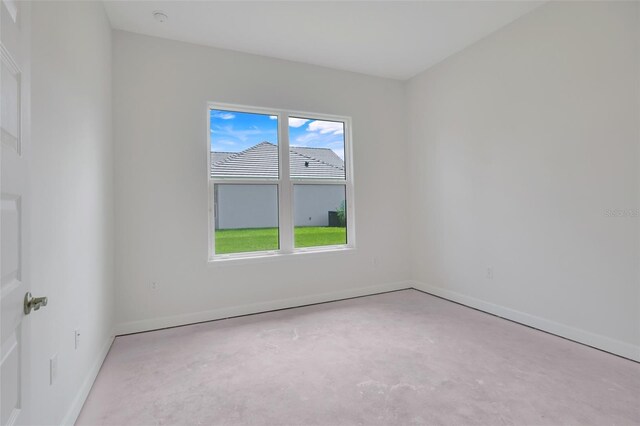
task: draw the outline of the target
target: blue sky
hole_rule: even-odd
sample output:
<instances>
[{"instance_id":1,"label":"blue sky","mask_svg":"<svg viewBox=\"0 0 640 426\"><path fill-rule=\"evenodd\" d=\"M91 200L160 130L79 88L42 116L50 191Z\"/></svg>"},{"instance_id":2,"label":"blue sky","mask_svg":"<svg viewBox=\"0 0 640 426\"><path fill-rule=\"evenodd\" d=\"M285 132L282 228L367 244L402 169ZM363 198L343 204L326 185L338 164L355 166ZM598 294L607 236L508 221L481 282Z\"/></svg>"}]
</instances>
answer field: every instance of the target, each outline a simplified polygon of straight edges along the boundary
<instances>
[{"instance_id":1,"label":"blue sky","mask_svg":"<svg viewBox=\"0 0 640 426\"><path fill-rule=\"evenodd\" d=\"M268 115L217 110L211 110L210 115L211 151L239 152L261 142L267 141L277 145L277 117ZM332 149L339 157L344 158L344 130L343 123L290 117L289 122L289 136L291 146L300 146Z\"/></svg>"}]
</instances>

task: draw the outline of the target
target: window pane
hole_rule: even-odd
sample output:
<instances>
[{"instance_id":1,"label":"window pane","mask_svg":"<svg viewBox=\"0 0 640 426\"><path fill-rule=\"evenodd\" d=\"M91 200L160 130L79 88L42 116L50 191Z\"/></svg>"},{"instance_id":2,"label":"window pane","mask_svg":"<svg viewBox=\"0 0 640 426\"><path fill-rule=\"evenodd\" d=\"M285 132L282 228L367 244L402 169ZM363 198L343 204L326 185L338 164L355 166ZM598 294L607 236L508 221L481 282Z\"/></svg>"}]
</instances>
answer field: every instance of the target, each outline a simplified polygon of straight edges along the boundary
<instances>
[{"instance_id":1,"label":"window pane","mask_svg":"<svg viewBox=\"0 0 640 426\"><path fill-rule=\"evenodd\" d=\"M294 185L294 244L296 248L347 244L346 201L346 187L342 185Z\"/></svg>"},{"instance_id":2,"label":"window pane","mask_svg":"<svg viewBox=\"0 0 640 426\"><path fill-rule=\"evenodd\" d=\"M211 177L248 178L278 178L278 117L273 115L217 110L211 109L210 114L211 156Z\"/></svg>"},{"instance_id":3,"label":"window pane","mask_svg":"<svg viewBox=\"0 0 640 426\"><path fill-rule=\"evenodd\" d=\"M278 190L276 185L220 184L215 184L214 190L215 250L215 254L237 253L258 251L279 250L278 211Z\"/></svg>"},{"instance_id":4,"label":"window pane","mask_svg":"<svg viewBox=\"0 0 640 426\"><path fill-rule=\"evenodd\" d=\"M290 161L290 172L292 178L312 178L345 179L345 165L344 161L345 143L344 135L345 129L344 122L318 120L296 117L289 117Z\"/></svg>"}]
</instances>

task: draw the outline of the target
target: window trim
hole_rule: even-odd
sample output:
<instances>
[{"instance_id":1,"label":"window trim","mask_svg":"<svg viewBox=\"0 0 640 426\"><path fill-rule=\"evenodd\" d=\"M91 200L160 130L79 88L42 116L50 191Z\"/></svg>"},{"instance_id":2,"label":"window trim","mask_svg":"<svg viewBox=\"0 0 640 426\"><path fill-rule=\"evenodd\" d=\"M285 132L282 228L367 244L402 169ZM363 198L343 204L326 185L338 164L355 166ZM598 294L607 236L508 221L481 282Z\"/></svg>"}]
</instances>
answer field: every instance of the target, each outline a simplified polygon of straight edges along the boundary
<instances>
[{"instance_id":1,"label":"window trim","mask_svg":"<svg viewBox=\"0 0 640 426\"><path fill-rule=\"evenodd\" d=\"M350 251L356 248L354 186L353 181L354 171L353 167L351 117L274 108L256 107L207 101L206 114L206 147L208 194L208 262L227 262L236 260L245 262L263 259L289 257L293 255ZM211 109L243 113L274 115L278 117L278 150L279 156L278 178L261 178L211 177L211 153L210 113ZM278 202L278 216L279 246L277 250L222 254L215 254L215 233L214 190L215 184L277 184ZM289 117L343 122L344 126L345 179L290 178L289 144ZM294 207L293 196L294 186L299 184L318 185L341 185L345 187L347 211L347 244L326 246L294 248Z\"/></svg>"}]
</instances>

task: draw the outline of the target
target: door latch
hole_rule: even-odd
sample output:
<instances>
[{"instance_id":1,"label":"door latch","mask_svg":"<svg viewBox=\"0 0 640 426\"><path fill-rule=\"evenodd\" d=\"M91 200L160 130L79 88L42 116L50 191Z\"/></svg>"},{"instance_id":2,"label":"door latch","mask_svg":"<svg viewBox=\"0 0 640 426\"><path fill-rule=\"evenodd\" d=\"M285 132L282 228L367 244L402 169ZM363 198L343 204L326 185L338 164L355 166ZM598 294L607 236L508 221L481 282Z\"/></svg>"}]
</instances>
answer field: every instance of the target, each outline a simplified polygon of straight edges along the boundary
<instances>
[{"instance_id":1,"label":"door latch","mask_svg":"<svg viewBox=\"0 0 640 426\"><path fill-rule=\"evenodd\" d=\"M41 306L46 306L48 302L47 297L39 297L33 298L30 292L26 292L24 299L24 311L25 315L29 315L32 310L39 310Z\"/></svg>"}]
</instances>

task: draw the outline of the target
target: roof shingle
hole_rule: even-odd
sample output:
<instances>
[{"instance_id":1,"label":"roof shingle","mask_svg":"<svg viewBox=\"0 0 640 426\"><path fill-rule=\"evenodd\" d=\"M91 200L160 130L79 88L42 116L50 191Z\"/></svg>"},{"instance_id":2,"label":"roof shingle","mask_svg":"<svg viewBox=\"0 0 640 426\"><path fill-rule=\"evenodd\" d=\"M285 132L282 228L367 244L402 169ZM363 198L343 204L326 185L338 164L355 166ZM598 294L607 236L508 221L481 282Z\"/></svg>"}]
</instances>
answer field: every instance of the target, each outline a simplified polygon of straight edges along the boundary
<instances>
[{"instance_id":1,"label":"roof shingle","mask_svg":"<svg viewBox=\"0 0 640 426\"><path fill-rule=\"evenodd\" d=\"M211 177L278 178L278 147L268 142L262 142L238 153L218 152L211 152ZM290 147L291 177L296 178L316 178L345 179L344 161L331 150L326 148Z\"/></svg>"}]
</instances>

